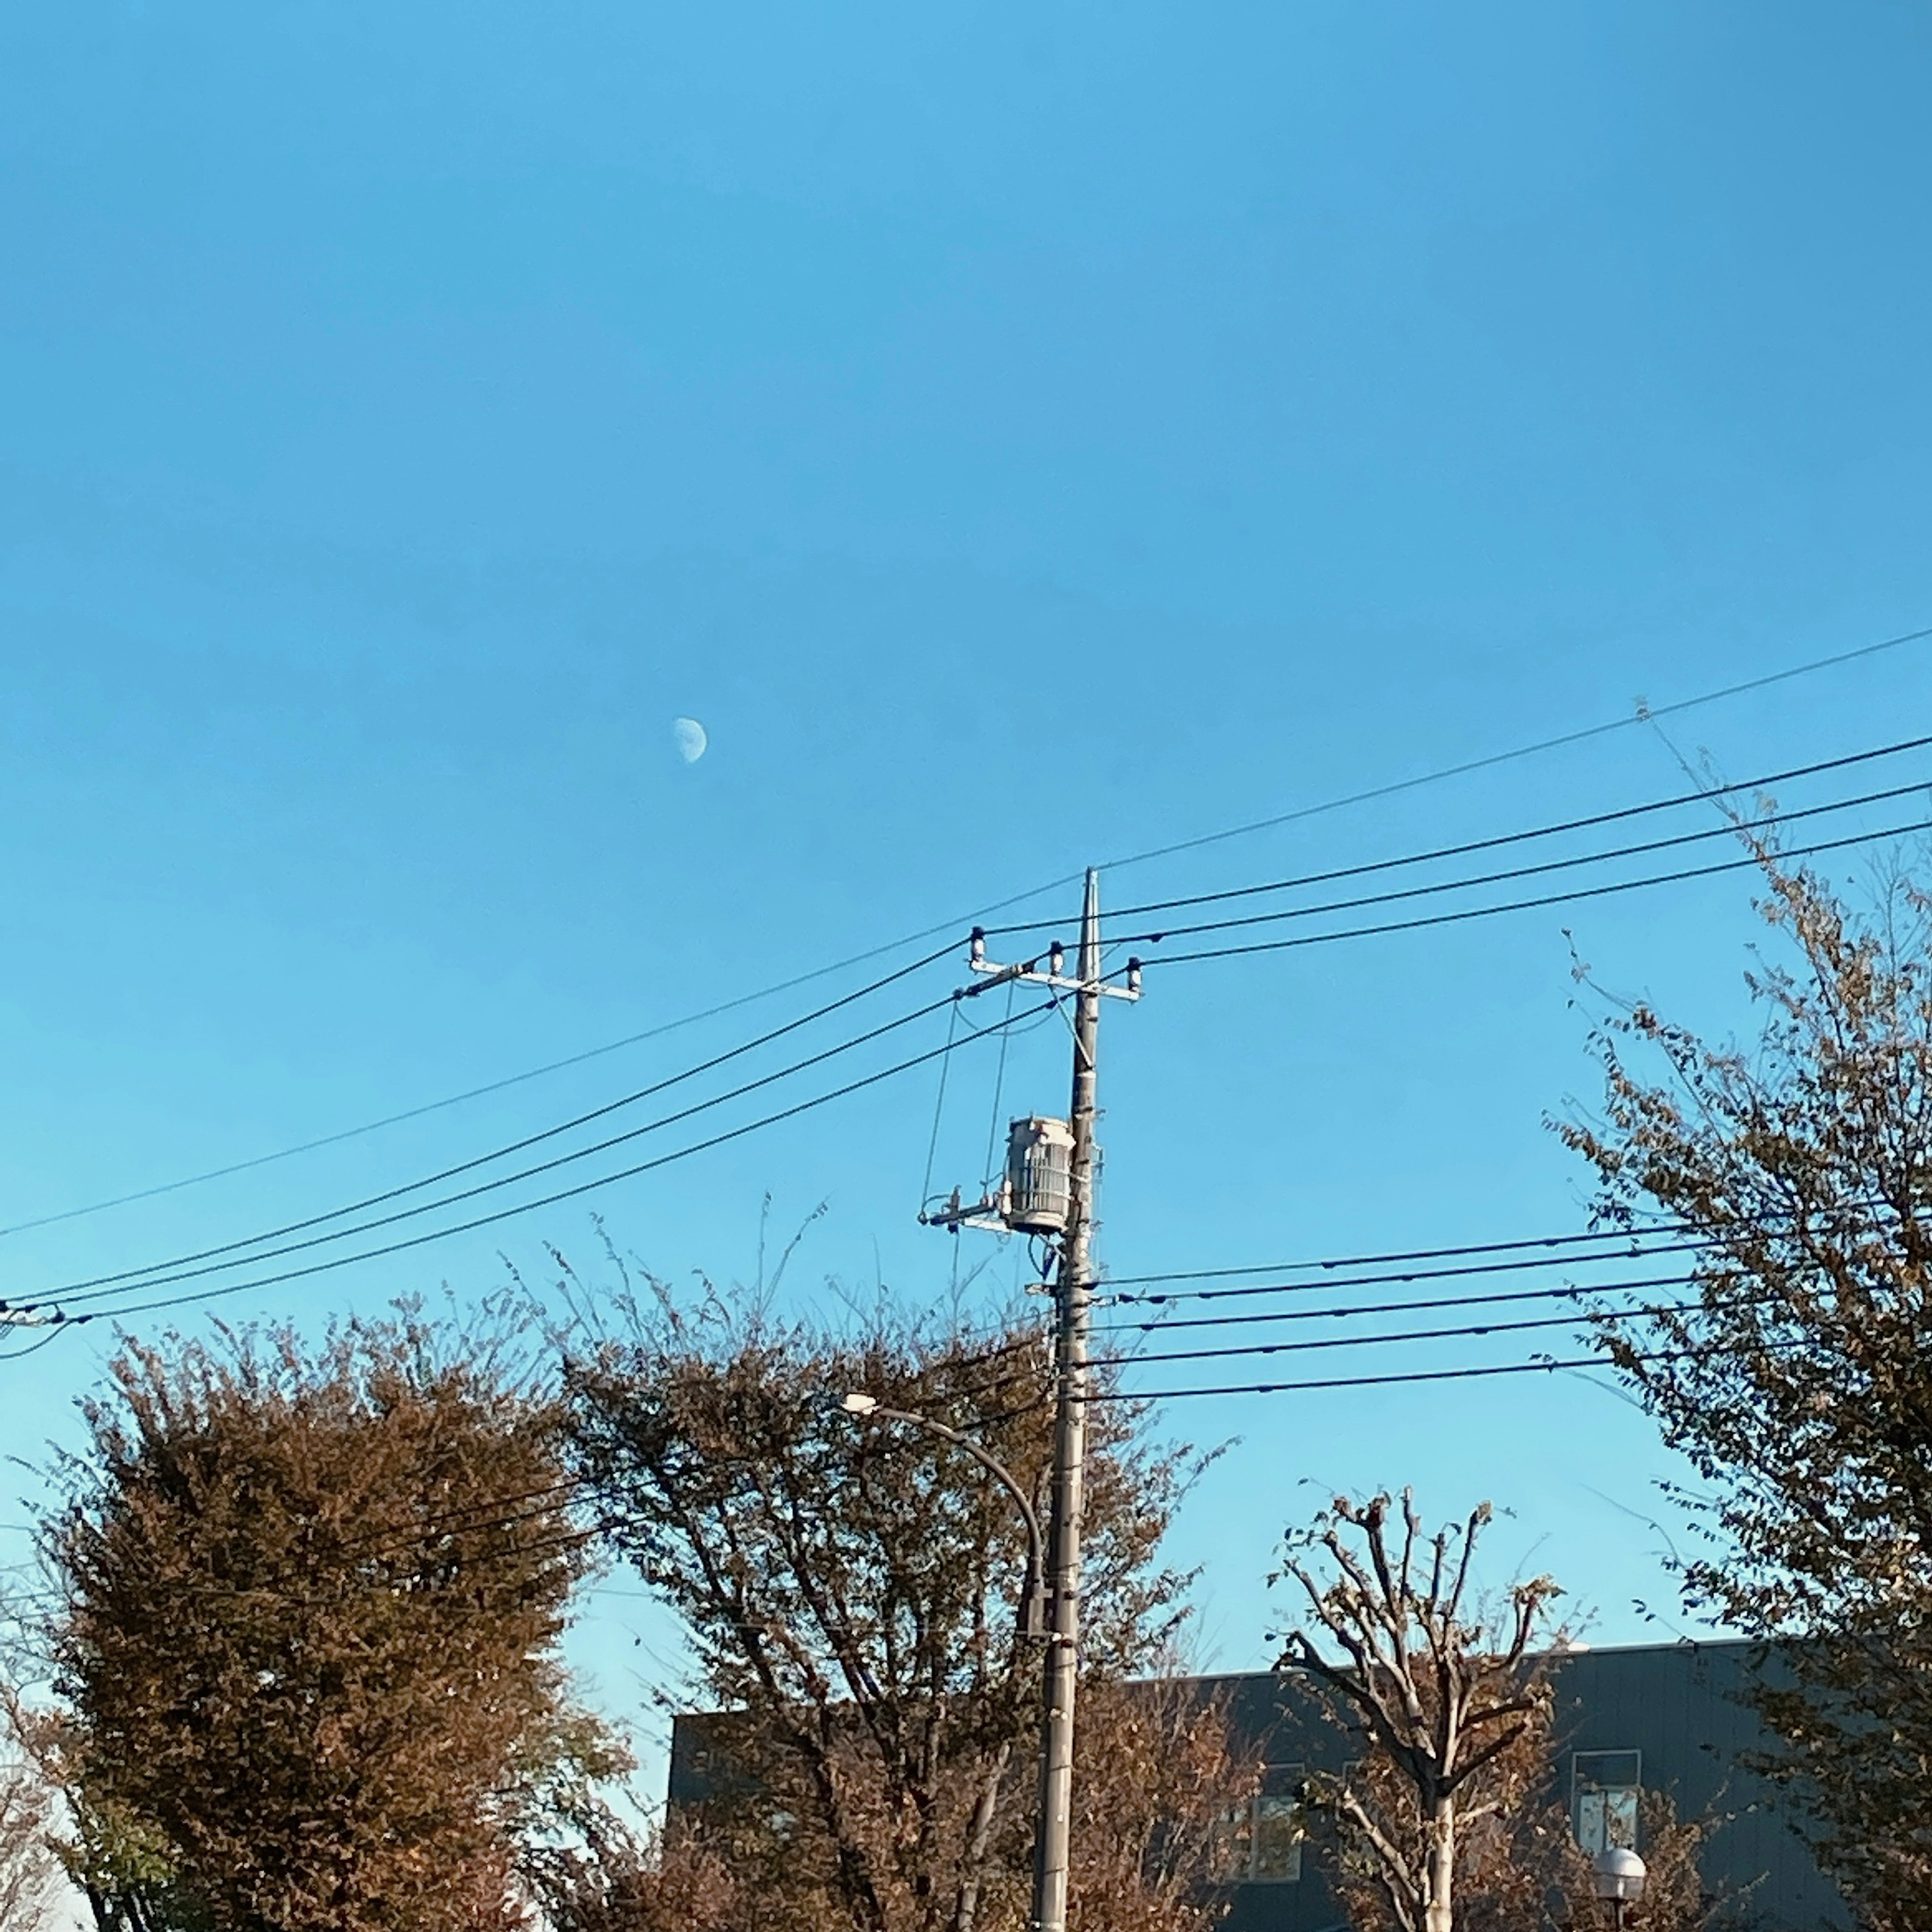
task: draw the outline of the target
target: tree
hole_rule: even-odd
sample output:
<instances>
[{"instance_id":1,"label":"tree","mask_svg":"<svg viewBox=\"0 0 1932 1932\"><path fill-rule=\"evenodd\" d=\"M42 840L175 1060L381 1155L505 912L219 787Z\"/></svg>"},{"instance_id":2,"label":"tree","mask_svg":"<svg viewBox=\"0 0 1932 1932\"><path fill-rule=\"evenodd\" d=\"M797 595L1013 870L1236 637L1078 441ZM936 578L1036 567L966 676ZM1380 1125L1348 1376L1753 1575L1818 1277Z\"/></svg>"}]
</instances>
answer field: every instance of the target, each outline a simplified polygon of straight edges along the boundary
<instances>
[{"instance_id":1,"label":"tree","mask_svg":"<svg viewBox=\"0 0 1932 1932\"><path fill-rule=\"evenodd\" d=\"M61 1869L51 1845L56 1798L31 1760L23 1756L0 1760L0 1926L9 1932L31 1932L54 1922L56 1895L62 1890Z\"/></svg>"},{"instance_id":2,"label":"tree","mask_svg":"<svg viewBox=\"0 0 1932 1932\"><path fill-rule=\"evenodd\" d=\"M105 1932L181 1932L202 1917L212 1932L472 1931L516 1922L514 1828L529 1784L571 1731L555 1648L584 1550L552 1408L520 1376L500 1336L437 1340L410 1310L394 1322L348 1324L311 1353L290 1332L228 1334L216 1343L125 1344L112 1366L112 1394L82 1404L92 1447L64 1465L69 1495L43 1532L63 1601L46 1631L58 1699L40 1740L75 1814L70 1860Z\"/></svg>"},{"instance_id":3,"label":"tree","mask_svg":"<svg viewBox=\"0 0 1932 1932\"><path fill-rule=\"evenodd\" d=\"M521 1867L526 1885L549 1932L730 1932L740 1896L723 1857L689 1832L674 1828L642 1839L607 1808L598 1806L578 1814L574 1842L532 1846L524 1854Z\"/></svg>"},{"instance_id":4,"label":"tree","mask_svg":"<svg viewBox=\"0 0 1932 1932\"><path fill-rule=\"evenodd\" d=\"M775 1322L754 1302L712 1292L688 1310L652 1282L642 1296L610 1298L624 1312L614 1331L572 1344L563 1373L578 1468L624 1557L682 1618L695 1660L698 1693L734 1716L713 1727L717 1787L702 1816L707 1843L724 1850L751 1924L765 1928L852 1927L861 1932L980 1932L1024 1924L1036 1781L1039 1647L1018 1630L1028 1561L1022 1517L1011 1499L970 1456L920 1430L844 1414L839 1398L854 1390L967 1431L1037 1497L1050 1456L1052 1407L1040 1338L1019 1324L977 1340L944 1318L902 1322L882 1313L845 1334ZM1160 1565L1158 1546L1186 1471L1185 1455L1146 1447L1134 1416L1111 1404L1096 1407L1089 1480L1077 1895L1087 1924L1186 1932L1218 1915L1200 1889L1212 1856L1213 1825L1245 1778L1212 1702L1132 1699L1120 1687L1170 1656L1186 1580Z\"/></svg>"},{"instance_id":5,"label":"tree","mask_svg":"<svg viewBox=\"0 0 1932 1932\"><path fill-rule=\"evenodd\" d=\"M1533 1650L1558 1590L1547 1576L1518 1583L1493 1612L1472 1595L1472 1557L1491 1512L1486 1503L1461 1523L1426 1535L1407 1491L1400 1504L1384 1494L1360 1505L1340 1498L1292 1538L1283 1571L1308 1598L1314 1629L1290 1634L1281 1664L1304 1676L1322 1716L1348 1738L1347 1768L1309 1780L1310 1810L1334 1831L1336 1888L1355 1932L1542 1932L1552 1925L1593 1927L1600 1918L1591 1863L1579 1847L1559 1792L1558 1720L1552 1674L1562 1650ZM1728 1902L1706 1888L1697 1858L1717 1820L1679 1821L1670 1793L1649 1791L1642 1798L1638 1833L1649 1873L1640 1922L1644 1932L1702 1932Z\"/></svg>"},{"instance_id":6,"label":"tree","mask_svg":"<svg viewBox=\"0 0 1932 1932\"><path fill-rule=\"evenodd\" d=\"M1674 1490L1705 1538L1681 1578L1690 1606L1772 1643L1760 1705L1785 1748L1770 1765L1826 1867L1875 1932L1932 1926L1932 968L1927 894L1906 880L1892 884L1862 916L1760 843L1768 889L1760 908L1788 952L1746 976L1762 1021L1753 1047L1709 1046L1642 1002L1610 1017L1595 1034L1607 1094L1602 1118L1559 1123L1563 1138L1596 1168L1600 1226L1638 1231L1659 1226L1694 1244L1689 1309L1634 1323L1604 1313L1603 1346L1702 1480Z\"/></svg>"},{"instance_id":7,"label":"tree","mask_svg":"<svg viewBox=\"0 0 1932 1932\"><path fill-rule=\"evenodd\" d=\"M1304 1673L1328 1715L1361 1742L1354 1772L1314 1780L1310 1796L1336 1829L1344 1892L1359 1916L1411 1932L1454 1932L1458 1881L1510 1862L1510 1823L1533 1798L1552 1703L1546 1667L1530 1650L1558 1589L1546 1576L1513 1585L1498 1625L1472 1598L1471 1564L1490 1505L1430 1536L1406 1490L1392 1526L1395 1502L1384 1493L1361 1505L1340 1498L1290 1540L1282 1572L1305 1594L1313 1624L1288 1634L1281 1664Z\"/></svg>"}]
</instances>

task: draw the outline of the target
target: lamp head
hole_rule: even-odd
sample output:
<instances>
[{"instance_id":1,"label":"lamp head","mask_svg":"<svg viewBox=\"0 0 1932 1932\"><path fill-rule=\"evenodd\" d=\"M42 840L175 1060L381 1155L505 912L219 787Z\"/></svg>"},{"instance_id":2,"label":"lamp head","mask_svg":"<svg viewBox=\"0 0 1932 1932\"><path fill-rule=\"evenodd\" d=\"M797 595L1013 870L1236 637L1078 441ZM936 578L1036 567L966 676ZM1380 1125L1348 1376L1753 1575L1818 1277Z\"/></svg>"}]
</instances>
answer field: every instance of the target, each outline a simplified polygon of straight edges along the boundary
<instances>
[{"instance_id":1,"label":"lamp head","mask_svg":"<svg viewBox=\"0 0 1932 1932\"><path fill-rule=\"evenodd\" d=\"M878 1406L878 1400L871 1395L859 1392L851 1392L844 1395L841 1406L844 1412L856 1416L864 1416L871 1414Z\"/></svg>"},{"instance_id":2,"label":"lamp head","mask_svg":"<svg viewBox=\"0 0 1932 1932\"><path fill-rule=\"evenodd\" d=\"M1609 1902L1634 1903L1642 1897L1648 1873L1645 1863L1634 1850L1611 1846L1597 1855L1593 1864L1594 1888L1598 1898Z\"/></svg>"}]
</instances>

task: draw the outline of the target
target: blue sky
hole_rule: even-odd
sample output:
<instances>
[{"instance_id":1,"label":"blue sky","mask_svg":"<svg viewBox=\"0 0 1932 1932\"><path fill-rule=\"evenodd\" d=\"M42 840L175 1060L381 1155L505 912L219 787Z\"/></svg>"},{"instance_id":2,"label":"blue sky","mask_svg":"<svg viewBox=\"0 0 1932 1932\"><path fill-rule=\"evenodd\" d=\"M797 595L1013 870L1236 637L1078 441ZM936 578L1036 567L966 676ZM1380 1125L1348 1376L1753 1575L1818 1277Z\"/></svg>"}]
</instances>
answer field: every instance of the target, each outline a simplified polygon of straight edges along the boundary
<instances>
[{"instance_id":1,"label":"blue sky","mask_svg":"<svg viewBox=\"0 0 1932 1932\"><path fill-rule=\"evenodd\" d=\"M650 1028L1107 860L1540 740L1932 623L1924 100L1932 23L1904 4L819 8L78 4L0 21L0 1220L10 1226L323 1136ZM1740 1024L1749 895L1734 880L1163 976L1106 1022L1106 1261L1119 1274L1541 1234L1580 1225L1583 1183L1543 1124L1592 1085L1564 927L1603 979L1718 1031ZM1556 1570L1609 1641L1669 1632L1632 1606L1671 1606L1648 1484L1667 1466L1640 1416L1569 1378L1196 1406L1173 1422L1203 1440L1238 1436L1179 1526L1215 1662L1264 1659L1269 1547L1322 1490L1418 1481L1431 1509L1508 1505L1496 1562ZM912 1298L944 1292L946 1244L913 1225L935 1096L930 1070L652 1177L441 1246L216 1304L305 1320L448 1283L460 1296L592 1245L589 1213L664 1273L751 1271L764 1194L782 1231L826 1202L789 1278L801 1304L881 1276ZM446 1164L666 1073L862 976L860 971L322 1152L0 1241L10 1295L242 1234ZM1106 876L1113 903L1378 857L1658 796L1682 784L1670 742L1640 728ZM1910 646L1672 719L1671 742L1742 776L1906 736L1932 695L1932 650ZM33 1457L98 1369L80 1334L12 1372L0 1449ZM666 1640L646 1605L608 1597L581 1642L614 1702ZM940 1127L939 1178L976 1174L993 1098L987 1059L962 1054ZM1016 1044L1003 1099L1062 1106L1064 1039ZM675 716L702 719L712 748L686 766L670 740Z\"/></svg>"}]
</instances>

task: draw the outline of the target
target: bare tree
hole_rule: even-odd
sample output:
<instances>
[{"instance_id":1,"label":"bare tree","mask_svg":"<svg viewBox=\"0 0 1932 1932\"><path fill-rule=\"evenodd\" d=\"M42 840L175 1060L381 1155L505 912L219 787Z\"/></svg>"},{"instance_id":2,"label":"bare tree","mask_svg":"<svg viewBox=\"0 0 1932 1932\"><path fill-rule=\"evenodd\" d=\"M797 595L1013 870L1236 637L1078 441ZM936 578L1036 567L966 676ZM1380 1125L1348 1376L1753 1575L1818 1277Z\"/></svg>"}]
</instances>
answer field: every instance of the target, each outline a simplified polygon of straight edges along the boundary
<instances>
[{"instance_id":1,"label":"bare tree","mask_svg":"<svg viewBox=\"0 0 1932 1932\"><path fill-rule=\"evenodd\" d=\"M1281 1664L1302 1672L1334 1718L1363 1740L1364 1768L1354 1774L1314 1780L1310 1796L1335 1825L1344 1874L1403 1932L1454 1932L1458 1874L1500 1855L1513 1810L1534 1794L1534 1742L1549 1723L1550 1694L1546 1669L1530 1652L1557 1587L1545 1576L1512 1586L1498 1620L1486 1616L1472 1595L1471 1564L1490 1507L1484 1503L1463 1522L1426 1534L1407 1490L1399 1508L1387 1494L1360 1505L1340 1498L1290 1541L1281 1576L1299 1583L1308 1601L1310 1624L1288 1635Z\"/></svg>"}]
</instances>

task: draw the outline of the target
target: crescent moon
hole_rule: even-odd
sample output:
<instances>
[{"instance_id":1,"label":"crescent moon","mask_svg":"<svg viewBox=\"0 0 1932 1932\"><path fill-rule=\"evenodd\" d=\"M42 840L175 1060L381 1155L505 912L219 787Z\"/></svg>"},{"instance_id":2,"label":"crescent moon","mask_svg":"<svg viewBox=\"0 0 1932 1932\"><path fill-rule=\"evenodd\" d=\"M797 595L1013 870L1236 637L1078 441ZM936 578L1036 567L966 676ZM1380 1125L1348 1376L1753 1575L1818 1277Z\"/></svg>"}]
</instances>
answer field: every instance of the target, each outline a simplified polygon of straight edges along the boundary
<instances>
[{"instance_id":1,"label":"crescent moon","mask_svg":"<svg viewBox=\"0 0 1932 1932\"><path fill-rule=\"evenodd\" d=\"M687 765L696 763L704 754L708 746L708 736L701 723L693 718L680 716L672 722L672 738L679 756Z\"/></svg>"}]
</instances>

